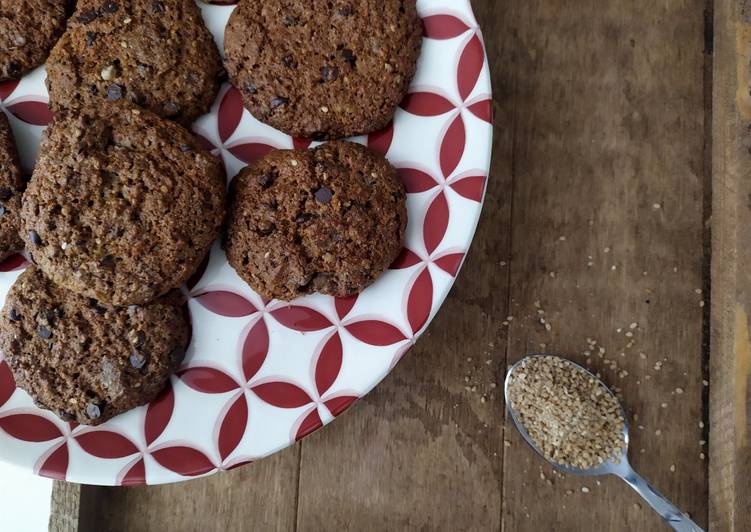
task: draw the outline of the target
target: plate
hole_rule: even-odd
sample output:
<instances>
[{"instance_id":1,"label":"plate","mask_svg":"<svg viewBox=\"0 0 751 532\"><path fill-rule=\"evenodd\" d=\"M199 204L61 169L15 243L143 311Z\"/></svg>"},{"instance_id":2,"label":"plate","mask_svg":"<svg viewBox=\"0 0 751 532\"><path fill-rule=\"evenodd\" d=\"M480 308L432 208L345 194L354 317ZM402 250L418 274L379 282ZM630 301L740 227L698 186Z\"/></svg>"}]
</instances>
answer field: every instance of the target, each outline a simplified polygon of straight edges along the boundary
<instances>
[{"instance_id":1,"label":"plate","mask_svg":"<svg viewBox=\"0 0 751 532\"><path fill-rule=\"evenodd\" d=\"M169 483L205 475L252 462L290 445L333 420L381 381L424 331L453 284L472 239L480 213L489 169L492 133L490 81L482 38L468 0L420 0L417 7L425 26L425 38L416 76L391 125L381 132L353 139L383 153L397 167L406 187L409 218L405 249L386 273L359 296L344 298L313 295L290 302L262 300L232 271L218 243L188 286L193 335L186 359L161 396L151 404L123 414L95 428L62 422L49 412L36 408L27 394L15 387L7 362L0 360L0 459L46 477L96 485L132 485ZM210 112L192 126L204 145L223 162L229 176L274 148L309 147L309 141L292 138L257 121L243 108L238 91L225 84ZM0 83L0 108L9 115L26 172L31 173L43 127L50 121L42 67L19 81ZM222 49L223 29L234 6L200 4L206 23ZM0 264L0 302L27 263L19 254Z\"/></svg>"}]
</instances>

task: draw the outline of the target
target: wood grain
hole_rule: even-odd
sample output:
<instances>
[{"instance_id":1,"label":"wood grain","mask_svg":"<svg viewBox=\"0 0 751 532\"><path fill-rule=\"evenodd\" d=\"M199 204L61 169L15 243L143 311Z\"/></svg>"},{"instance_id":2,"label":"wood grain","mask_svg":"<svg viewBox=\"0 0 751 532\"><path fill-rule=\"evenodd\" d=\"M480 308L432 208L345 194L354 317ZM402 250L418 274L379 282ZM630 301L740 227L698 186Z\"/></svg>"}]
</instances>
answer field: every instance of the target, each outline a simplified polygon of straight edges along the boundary
<instances>
[{"instance_id":1,"label":"wood grain","mask_svg":"<svg viewBox=\"0 0 751 532\"><path fill-rule=\"evenodd\" d=\"M107 488L88 486L81 486L79 530L83 532L117 532L122 531L155 532L197 530L218 530L230 532L251 530L286 531L294 529L300 446L294 446L257 463L209 477L184 483L151 487Z\"/></svg>"},{"instance_id":2,"label":"wood grain","mask_svg":"<svg viewBox=\"0 0 751 532\"><path fill-rule=\"evenodd\" d=\"M514 193L513 200L509 363L529 352L544 351L567 355L601 373L610 384L621 388L626 408L633 413L631 463L700 524L707 523L706 463L700 459L702 432L702 301L703 241L704 154L703 1L556 2L531 0L515 3L514 26L517 30L514 105ZM618 479L559 478L522 444L507 422L510 444L504 456L504 528L508 530L649 530L661 527L661 521Z\"/></svg>"},{"instance_id":3,"label":"wood grain","mask_svg":"<svg viewBox=\"0 0 751 532\"><path fill-rule=\"evenodd\" d=\"M80 530L79 521L79 515L81 500L81 485L62 482L54 482L52 494L50 512L49 532L76 532Z\"/></svg>"},{"instance_id":4,"label":"wood grain","mask_svg":"<svg viewBox=\"0 0 751 532\"><path fill-rule=\"evenodd\" d=\"M749 315L751 311L751 272L747 266L751 261L751 146L751 94L751 2L746 0L738 2L720 1L715 2L715 45L712 150L713 172L712 269L712 322L710 420L710 525L714 530L743 531L751 529L751 443L749 429L751 397L748 385L751 374L751 336L749 332Z\"/></svg>"},{"instance_id":5,"label":"wood grain","mask_svg":"<svg viewBox=\"0 0 751 532\"><path fill-rule=\"evenodd\" d=\"M632 462L649 479L704 526L708 517L707 463L699 458L706 435L703 342L708 259L706 201L710 198L706 110L712 77L705 78L704 0L629 1L475 0L473 4L485 37L495 96L494 158L483 216L465 265L454 288L428 332L382 384L331 425L292 448L252 466L179 485L149 488L82 488L79 530L532 530L662 530L661 523L626 486L611 478L597 482L557 476L527 449L507 422L504 427L499 383L507 363L532 351L552 351L586 361L620 389L632 417ZM720 489L712 488L712 524L725 531L720 513L733 510L736 524L744 505L733 498L751 469L742 448L726 441L739 415L736 368L713 360L712 379L724 379L727 390L719 393L713 384L713 422L723 431L713 440L711 473ZM716 330L713 354L733 353L735 330ZM740 155L734 154L736 176L725 199L740 209ZM741 278L738 267L723 292L735 294ZM726 254L739 244L738 235L727 231ZM730 27L731 1L717 12ZM733 131L727 128L724 139L731 144Z\"/></svg>"},{"instance_id":6,"label":"wood grain","mask_svg":"<svg viewBox=\"0 0 751 532\"><path fill-rule=\"evenodd\" d=\"M353 412L303 442L297 530L500 530L501 511L502 402L499 381L505 369L504 332L498 326L507 314L509 228L510 224L511 156L511 96L514 84L506 69L498 67L491 69L495 101L494 159L483 213L474 242L454 288L426 334L391 373ZM476 14L486 36L510 35L512 31L500 2L475 2ZM492 65L508 65L514 48L509 40L490 38L485 44Z\"/></svg>"}]
</instances>

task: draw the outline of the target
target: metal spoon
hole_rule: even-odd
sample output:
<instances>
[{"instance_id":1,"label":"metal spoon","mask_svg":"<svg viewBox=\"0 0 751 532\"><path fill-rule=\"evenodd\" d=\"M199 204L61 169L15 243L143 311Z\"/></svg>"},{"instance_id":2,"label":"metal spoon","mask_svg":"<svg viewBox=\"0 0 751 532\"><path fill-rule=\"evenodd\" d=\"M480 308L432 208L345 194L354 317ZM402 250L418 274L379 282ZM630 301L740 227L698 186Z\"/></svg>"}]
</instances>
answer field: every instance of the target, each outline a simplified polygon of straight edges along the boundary
<instances>
[{"instance_id":1,"label":"metal spoon","mask_svg":"<svg viewBox=\"0 0 751 532\"><path fill-rule=\"evenodd\" d=\"M507 407L515 426L527 443L544 459L557 469L565 473L584 476L594 476L610 474L618 476L630 486L662 517L665 522L675 530L683 532L690 532L703 531L700 527L652 486L629 465L627 457L629 440L629 432L625 414L621 405L624 422L623 436L626 444L621 456L589 469L583 469L570 467L548 460L535 444L521 423L509 400L508 389L511 374L518 368L523 361L536 356L556 356L544 354L534 354L523 358L511 366L507 373L504 386L504 394ZM599 379L584 367L565 359L598 381L615 398L611 390Z\"/></svg>"}]
</instances>

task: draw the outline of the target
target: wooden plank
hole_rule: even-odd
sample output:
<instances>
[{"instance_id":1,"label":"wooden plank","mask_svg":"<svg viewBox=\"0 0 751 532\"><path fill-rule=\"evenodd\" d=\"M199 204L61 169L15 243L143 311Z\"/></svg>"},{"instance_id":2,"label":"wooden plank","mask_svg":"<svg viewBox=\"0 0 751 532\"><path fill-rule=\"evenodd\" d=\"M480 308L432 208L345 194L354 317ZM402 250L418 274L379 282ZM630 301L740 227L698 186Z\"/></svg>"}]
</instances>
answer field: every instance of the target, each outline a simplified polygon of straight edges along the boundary
<instances>
[{"instance_id":1,"label":"wooden plank","mask_svg":"<svg viewBox=\"0 0 751 532\"><path fill-rule=\"evenodd\" d=\"M751 121L751 1L715 1L715 18L713 136L712 305L710 419L710 525L715 530L742 531L751 529L751 448L749 426L751 396L748 384L751 373L751 336L749 332L749 316L751 312L751 232L751 137L749 130Z\"/></svg>"},{"instance_id":2,"label":"wooden plank","mask_svg":"<svg viewBox=\"0 0 751 532\"><path fill-rule=\"evenodd\" d=\"M500 530L501 506L502 405L499 388L492 388L504 371L504 333L497 326L507 314L507 268L499 263L508 259L511 175L511 107L506 99L511 94L513 81L504 65L510 64L513 40L506 15L508 5L491 0L472 2L486 41L497 104L495 108L494 159L482 220L460 277L430 329L383 382L344 417L303 441L298 518L299 531L340 530Z\"/></svg>"},{"instance_id":3,"label":"wooden plank","mask_svg":"<svg viewBox=\"0 0 751 532\"><path fill-rule=\"evenodd\" d=\"M509 363L528 352L547 351L570 355L603 373L607 381L620 388L632 418L632 464L701 525L707 525L707 462L700 459L702 432L702 300L703 242L704 153L703 0L579 1L524 0L514 3L512 14L517 37L515 70L513 235L512 241ZM509 446L504 455L504 530L655 530L664 526L639 498L617 479L560 478L522 443L507 421ZM607 349L601 359L598 347ZM608 361L618 365L611 371Z\"/></svg>"},{"instance_id":4,"label":"wooden plank","mask_svg":"<svg viewBox=\"0 0 751 532\"><path fill-rule=\"evenodd\" d=\"M298 477L299 447L295 446L254 464L216 475L183 483L163 486L123 488L82 487L80 502L80 532L117 531L160 532L171 530L219 530L228 532L249 530L284 531L294 530Z\"/></svg>"},{"instance_id":5,"label":"wooden plank","mask_svg":"<svg viewBox=\"0 0 751 532\"><path fill-rule=\"evenodd\" d=\"M80 499L81 485L62 482L55 482L52 493L50 513L49 532L78 532L79 528L79 519Z\"/></svg>"}]
</instances>

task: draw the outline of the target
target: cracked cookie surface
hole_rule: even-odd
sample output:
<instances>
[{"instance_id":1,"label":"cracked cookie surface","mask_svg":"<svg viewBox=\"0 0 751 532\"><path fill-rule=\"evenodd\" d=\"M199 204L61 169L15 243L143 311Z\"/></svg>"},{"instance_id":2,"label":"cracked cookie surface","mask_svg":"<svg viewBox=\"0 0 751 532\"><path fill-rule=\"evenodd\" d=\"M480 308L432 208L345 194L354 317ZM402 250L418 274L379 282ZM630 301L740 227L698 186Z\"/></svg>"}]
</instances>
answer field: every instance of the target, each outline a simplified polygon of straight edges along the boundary
<instances>
[{"instance_id":1,"label":"cracked cookie surface","mask_svg":"<svg viewBox=\"0 0 751 532\"><path fill-rule=\"evenodd\" d=\"M319 140L341 138L379 130L387 126L414 76L422 41L422 24L417 14L414 0L307 1L269 0L270 1L241 1L230 17L225 34L225 67L234 86L239 90L246 108L258 119L291 135Z\"/></svg>"},{"instance_id":2,"label":"cracked cookie surface","mask_svg":"<svg viewBox=\"0 0 751 532\"><path fill-rule=\"evenodd\" d=\"M0 0L0 81L10 79L18 79L26 72L44 63L50 50L63 32L72 1L68 0Z\"/></svg>"},{"instance_id":3,"label":"cracked cookie surface","mask_svg":"<svg viewBox=\"0 0 751 532\"><path fill-rule=\"evenodd\" d=\"M186 281L207 253L220 229L224 214L225 179L220 162L203 149L193 135L179 125L120 100L79 113L59 114L46 132L40 150L41 155L22 201L22 236L31 257L50 279L73 292L107 303L118 305L147 302Z\"/></svg>"},{"instance_id":4,"label":"cracked cookie surface","mask_svg":"<svg viewBox=\"0 0 751 532\"><path fill-rule=\"evenodd\" d=\"M31 266L17 280L9 292L0 319L0 346L13 373L17 385L31 395L38 406L52 411L64 420L84 424L97 425L118 414L152 401L165 386L169 377L182 360L190 338L190 328L184 299L179 292L173 292L144 306L114 307L70 293L47 280L38 268Z\"/></svg>"},{"instance_id":5,"label":"cracked cookie surface","mask_svg":"<svg viewBox=\"0 0 751 532\"><path fill-rule=\"evenodd\" d=\"M358 293L377 279L396 258L401 249L407 221L406 194L394 168L381 156L358 144L336 140L311 150L277 150L242 170L231 183L225 246L229 263L251 287L265 297L289 300L313 292L342 296Z\"/></svg>"},{"instance_id":6,"label":"cracked cookie surface","mask_svg":"<svg viewBox=\"0 0 751 532\"><path fill-rule=\"evenodd\" d=\"M160 115L187 125L209 110L219 89L219 75L221 71L221 59L212 37L202 20L199 9L192 0L79 0L65 32L52 51L46 66L50 104L53 111L84 106L98 106L101 101L126 99Z\"/></svg>"}]
</instances>

